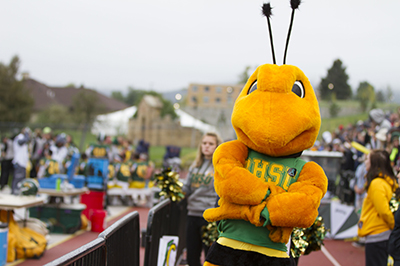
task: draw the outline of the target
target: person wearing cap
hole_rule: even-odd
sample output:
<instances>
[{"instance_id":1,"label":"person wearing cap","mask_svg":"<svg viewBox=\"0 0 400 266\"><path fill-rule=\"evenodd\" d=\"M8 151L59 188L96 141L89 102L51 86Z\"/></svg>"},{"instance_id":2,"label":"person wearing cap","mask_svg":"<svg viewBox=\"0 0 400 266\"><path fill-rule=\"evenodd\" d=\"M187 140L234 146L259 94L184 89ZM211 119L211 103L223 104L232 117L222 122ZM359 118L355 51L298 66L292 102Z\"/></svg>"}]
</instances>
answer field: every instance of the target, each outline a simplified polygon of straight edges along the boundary
<instances>
[{"instance_id":1,"label":"person wearing cap","mask_svg":"<svg viewBox=\"0 0 400 266\"><path fill-rule=\"evenodd\" d=\"M14 154L14 158L12 162L14 167L14 175L12 183L12 194L17 195L19 192L18 185L22 180L26 178L26 169L29 163L29 159L28 144L30 140L30 136L31 132L29 128L23 128L19 134L14 138L13 144Z\"/></svg>"},{"instance_id":2,"label":"person wearing cap","mask_svg":"<svg viewBox=\"0 0 400 266\"><path fill-rule=\"evenodd\" d=\"M388 128L380 128L375 135L371 140L372 147L375 149L386 149L387 139Z\"/></svg>"},{"instance_id":3,"label":"person wearing cap","mask_svg":"<svg viewBox=\"0 0 400 266\"><path fill-rule=\"evenodd\" d=\"M372 109L369 113L369 117L371 122L371 126L375 128L376 132L377 131L382 128L385 128L390 129L392 126L389 120L387 119L386 119L384 111L381 109Z\"/></svg>"}]
</instances>

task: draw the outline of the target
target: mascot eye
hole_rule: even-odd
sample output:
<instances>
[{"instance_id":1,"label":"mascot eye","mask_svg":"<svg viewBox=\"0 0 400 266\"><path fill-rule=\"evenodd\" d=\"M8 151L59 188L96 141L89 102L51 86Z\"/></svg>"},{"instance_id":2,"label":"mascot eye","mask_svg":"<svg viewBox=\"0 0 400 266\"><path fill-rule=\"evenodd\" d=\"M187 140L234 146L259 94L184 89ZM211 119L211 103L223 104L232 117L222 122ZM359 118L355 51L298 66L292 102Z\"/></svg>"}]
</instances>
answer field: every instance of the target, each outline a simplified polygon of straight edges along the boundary
<instances>
[{"instance_id":1,"label":"mascot eye","mask_svg":"<svg viewBox=\"0 0 400 266\"><path fill-rule=\"evenodd\" d=\"M255 91L256 89L257 91L257 79L251 86L247 94L249 94Z\"/></svg>"},{"instance_id":2,"label":"mascot eye","mask_svg":"<svg viewBox=\"0 0 400 266\"><path fill-rule=\"evenodd\" d=\"M301 98L304 98L305 96L305 91L302 83L300 82L302 81L296 81L293 86L292 88L292 92L293 92L298 96Z\"/></svg>"}]
</instances>

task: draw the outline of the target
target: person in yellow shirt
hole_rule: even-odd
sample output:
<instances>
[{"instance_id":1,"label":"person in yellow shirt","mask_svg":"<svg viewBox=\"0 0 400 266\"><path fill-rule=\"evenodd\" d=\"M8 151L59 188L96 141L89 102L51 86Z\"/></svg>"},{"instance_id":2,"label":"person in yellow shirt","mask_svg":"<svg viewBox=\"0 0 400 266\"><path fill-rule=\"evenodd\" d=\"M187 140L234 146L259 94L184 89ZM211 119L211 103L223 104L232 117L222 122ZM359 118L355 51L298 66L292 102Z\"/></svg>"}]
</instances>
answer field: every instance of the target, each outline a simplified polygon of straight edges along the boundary
<instances>
[{"instance_id":1,"label":"person in yellow shirt","mask_svg":"<svg viewBox=\"0 0 400 266\"><path fill-rule=\"evenodd\" d=\"M399 191L399 187L397 181L390 163L389 153L384 150L373 150L367 157L365 164L367 172L366 177L366 188L367 194L364 200L362 208L361 215L358 225L358 235L365 238L366 245L365 246L366 266L386 266L388 258L388 240L391 232L394 227L394 216L389 207L389 203L394 193Z\"/></svg>"}]
</instances>

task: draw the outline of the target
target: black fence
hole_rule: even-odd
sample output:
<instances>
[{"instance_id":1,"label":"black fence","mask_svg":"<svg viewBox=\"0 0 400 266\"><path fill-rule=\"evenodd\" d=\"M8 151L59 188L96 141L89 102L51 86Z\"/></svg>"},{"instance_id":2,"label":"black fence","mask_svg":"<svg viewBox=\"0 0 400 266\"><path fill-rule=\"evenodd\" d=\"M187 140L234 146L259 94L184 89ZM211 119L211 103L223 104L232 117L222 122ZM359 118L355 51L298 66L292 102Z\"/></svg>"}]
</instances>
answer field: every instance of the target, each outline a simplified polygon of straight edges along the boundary
<instances>
[{"instance_id":1,"label":"black fence","mask_svg":"<svg viewBox=\"0 0 400 266\"><path fill-rule=\"evenodd\" d=\"M75 266L84 266L91 265L106 266L106 240L102 238L98 238L85 245L45 265L46 266L68 266L66 265Z\"/></svg>"},{"instance_id":2,"label":"black fence","mask_svg":"<svg viewBox=\"0 0 400 266\"><path fill-rule=\"evenodd\" d=\"M126 265L139 266L140 262L140 244L139 213L136 211L128 214L99 234L98 238L79 248L45 265L46 266L83 266L94 265L98 266L109 265Z\"/></svg>"},{"instance_id":3,"label":"black fence","mask_svg":"<svg viewBox=\"0 0 400 266\"><path fill-rule=\"evenodd\" d=\"M136 211L128 214L113 224L101 233L99 234L99 238L103 238L105 240L107 251L107 265L140 265L140 228L139 213Z\"/></svg>"},{"instance_id":4,"label":"black fence","mask_svg":"<svg viewBox=\"0 0 400 266\"><path fill-rule=\"evenodd\" d=\"M139 213L135 211L126 215L99 234L98 238L83 246L45 265L46 266L81 266L94 265L98 266L113 265L126 265L139 266L140 262L140 233L141 235L140 226ZM160 238L166 235L179 237L176 259L178 262L186 245L186 232L187 200L184 199L179 202L173 202L169 199L165 199L149 210L147 228L143 236L142 242L145 247L144 266L156 266L157 264Z\"/></svg>"},{"instance_id":5,"label":"black fence","mask_svg":"<svg viewBox=\"0 0 400 266\"><path fill-rule=\"evenodd\" d=\"M179 237L179 241L177 251L177 260L182 254L183 250L186 246L186 234L185 227L186 229L187 205L187 201L186 198L179 202L173 202L169 199L163 200L151 209L148 214L147 228L145 236L145 251L144 266L156 266L157 264L160 238L166 235Z\"/></svg>"}]
</instances>

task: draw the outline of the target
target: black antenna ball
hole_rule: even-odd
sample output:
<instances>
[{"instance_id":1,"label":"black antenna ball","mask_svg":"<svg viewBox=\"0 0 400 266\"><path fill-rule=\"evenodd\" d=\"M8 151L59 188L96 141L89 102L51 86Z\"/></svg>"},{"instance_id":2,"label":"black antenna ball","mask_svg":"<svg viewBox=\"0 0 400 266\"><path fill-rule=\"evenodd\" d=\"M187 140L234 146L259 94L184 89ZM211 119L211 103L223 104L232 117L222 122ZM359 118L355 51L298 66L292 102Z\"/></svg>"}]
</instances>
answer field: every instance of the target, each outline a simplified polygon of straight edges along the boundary
<instances>
[{"instance_id":1,"label":"black antenna ball","mask_svg":"<svg viewBox=\"0 0 400 266\"><path fill-rule=\"evenodd\" d=\"M269 33L271 49L272 50L273 64L276 64L275 54L274 50L273 39L272 31L270 22L270 18L272 15L272 8L270 4L271 3L264 3L262 7L262 14L266 17L268 24Z\"/></svg>"},{"instance_id":2,"label":"black antenna ball","mask_svg":"<svg viewBox=\"0 0 400 266\"><path fill-rule=\"evenodd\" d=\"M292 10L293 9L297 9L301 3L301 0L291 0L290 2Z\"/></svg>"},{"instance_id":3,"label":"black antenna ball","mask_svg":"<svg viewBox=\"0 0 400 266\"><path fill-rule=\"evenodd\" d=\"M272 16L272 8L270 4L271 3L264 3L262 7L262 14L266 17L268 18Z\"/></svg>"}]
</instances>

